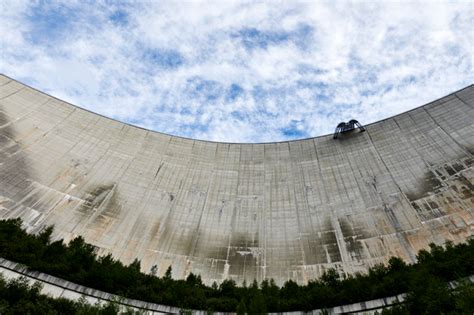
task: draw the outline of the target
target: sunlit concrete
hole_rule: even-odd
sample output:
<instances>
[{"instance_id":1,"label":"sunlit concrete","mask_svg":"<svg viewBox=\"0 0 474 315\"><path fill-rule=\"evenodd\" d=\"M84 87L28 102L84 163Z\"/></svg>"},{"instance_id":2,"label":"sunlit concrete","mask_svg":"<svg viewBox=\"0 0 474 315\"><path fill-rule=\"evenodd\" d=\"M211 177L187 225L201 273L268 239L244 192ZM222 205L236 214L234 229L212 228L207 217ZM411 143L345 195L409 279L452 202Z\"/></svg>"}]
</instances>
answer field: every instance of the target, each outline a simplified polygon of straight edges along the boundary
<instances>
[{"instance_id":1,"label":"sunlit concrete","mask_svg":"<svg viewBox=\"0 0 474 315\"><path fill-rule=\"evenodd\" d=\"M448 240L459 243L473 235L474 183L474 85L406 113L366 126L367 132L354 132L335 141L331 135L295 141L259 144L237 144L210 142L176 137L139 128L100 116L52 97L4 76L0 76L0 218L22 217L30 232L38 232L46 225L55 225L54 237L69 240L79 235L96 246L99 254L111 253L127 264L138 256L146 273L156 264L160 275L172 264L174 278L183 278L190 272L201 274L205 283L231 278L239 282L274 278L279 285L288 279L304 283L319 276L330 267L349 273L360 272L395 255L409 262L416 260L416 253L431 242L442 244Z\"/></svg>"}]
</instances>

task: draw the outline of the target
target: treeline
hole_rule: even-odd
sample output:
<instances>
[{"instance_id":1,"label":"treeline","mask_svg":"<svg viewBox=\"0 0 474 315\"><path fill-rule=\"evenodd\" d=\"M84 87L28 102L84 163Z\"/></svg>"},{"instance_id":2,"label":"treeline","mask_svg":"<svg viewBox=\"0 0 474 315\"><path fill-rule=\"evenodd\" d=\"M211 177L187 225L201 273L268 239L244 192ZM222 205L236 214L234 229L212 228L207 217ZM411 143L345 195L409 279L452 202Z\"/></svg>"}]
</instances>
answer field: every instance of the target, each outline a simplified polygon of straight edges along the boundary
<instances>
[{"instance_id":1,"label":"treeline","mask_svg":"<svg viewBox=\"0 0 474 315\"><path fill-rule=\"evenodd\" d=\"M474 312L474 289L472 284L461 285L459 290L450 290L447 283L474 274L474 239L459 245L447 243L445 247L431 245L430 251L423 250L418 253L418 263L409 266L397 257L390 258L388 266L379 265L370 269L368 273L342 277L334 270L330 270L319 279L301 286L292 281L287 281L281 289L271 280L266 280L259 284L255 282L247 286L237 287L233 280L225 280L219 285L205 286L198 275L190 274L186 280L173 280L170 268L162 278L140 272L140 263L137 259L127 267L110 255L97 257L93 246L86 243L82 237L78 237L66 245L61 241L51 242L50 237L53 230L50 226L37 235L27 234L22 228L20 219L0 221L0 257L27 265L31 269L47 273L86 286L133 299L190 309L258 314L269 312L302 311L325 308L395 295L409 292L407 303L393 310L415 313L460 312Z\"/></svg>"},{"instance_id":2,"label":"treeline","mask_svg":"<svg viewBox=\"0 0 474 315\"><path fill-rule=\"evenodd\" d=\"M119 313L119 308L117 303L111 302L100 305L99 304L91 305L83 297L78 301L74 301L63 298L52 298L41 293L41 285L37 282L31 285L25 277L15 279L7 280L0 274L0 314L6 315L45 314L64 314L87 315L114 315ZM141 313L130 309L120 312L126 315L138 315Z\"/></svg>"}]
</instances>

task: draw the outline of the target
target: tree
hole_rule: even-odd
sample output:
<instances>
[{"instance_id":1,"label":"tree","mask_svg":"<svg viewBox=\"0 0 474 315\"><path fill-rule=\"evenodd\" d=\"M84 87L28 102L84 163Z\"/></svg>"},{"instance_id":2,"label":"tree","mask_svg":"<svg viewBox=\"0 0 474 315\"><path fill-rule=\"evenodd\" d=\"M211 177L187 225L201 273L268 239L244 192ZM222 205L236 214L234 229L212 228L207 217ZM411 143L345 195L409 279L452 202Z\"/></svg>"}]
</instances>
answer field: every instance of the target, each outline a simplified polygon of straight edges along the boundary
<instances>
[{"instance_id":1,"label":"tree","mask_svg":"<svg viewBox=\"0 0 474 315\"><path fill-rule=\"evenodd\" d=\"M236 297L236 284L234 280L230 279L225 279L221 284L219 288L219 290L222 295L223 296L232 298Z\"/></svg>"},{"instance_id":2,"label":"tree","mask_svg":"<svg viewBox=\"0 0 474 315\"><path fill-rule=\"evenodd\" d=\"M405 301L411 314L435 314L446 313L453 308L453 297L448 287L447 283L432 275L425 271L420 272L412 275L412 280Z\"/></svg>"},{"instance_id":3,"label":"tree","mask_svg":"<svg viewBox=\"0 0 474 315\"><path fill-rule=\"evenodd\" d=\"M463 314L474 314L474 283L467 281L461 281L458 286L454 291L454 301L456 310Z\"/></svg>"},{"instance_id":4,"label":"tree","mask_svg":"<svg viewBox=\"0 0 474 315\"><path fill-rule=\"evenodd\" d=\"M138 261L137 257L129 266L128 268L133 271L136 272L140 272L141 268L141 263L139 259Z\"/></svg>"},{"instance_id":5,"label":"tree","mask_svg":"<svg viewBox=\"0 0 474 315\"><path fill-rule=\"evenodd\" d=\"M335 269L331 268L330 267L321 277L321 281L326 285L330 287L335 287L339 284L338 283L340 277L338 273Z\"/></svg>"},{"instance_id":6,"label":"tree","mask_svg":"<svg viewBox=\"0 0 474 315\"><path fill-rule=\"evenodd\" d=\"M196 275L192 273L190 273L186 279L186 283L191 287L202 286L202 280L200 275Z\"/></svg>"},{"instance_id":7,"label":"tree","mask_svg":"<svg viewBox=\"0 0 474 315\"><path fill-rule=\"evenodd\" d=\"M245 303L243 298L239 303L237 307L237 310L236 311L237 315L245 315L246 313L246 308Z\"/></svg>"},{"instance_id":8,"label":"tree","mask_svg":"<svg viewBox=\"0 0 474 315\"><path fill-rule=\"evenodd\" d=\"M150 268L150 274L154 276L156 276L158 269L157 265L156 264L154 265Z\"/></svg>"},{"instance_id":9,"label":"tree","mask_svg":"<svg viewBox=\"0 0 474 315\"><path fill-rule=\"evenodd\" d=\"M391 272L397 272L406 270L407 265L401 258L397 257L391 257L389 260L389 265L388 267Z\"/></svg>"},{"instance_id":10,"label":"tree","mask_svg":"<svg viewBox=\"0 0 474 315\"><path fill-rule=\"evenodd\" d=\"M167 269L163 277L163 280L168 281L172 280L172 266L170 265Z\"/></svg>"},{"instance_id":11,"label":"tree","mask_svg":"<svg viewBox=\"0 0 474 315\"><path fill-rule=\"evenodd\" d=\"M259 291L255 291L253 295L251 296L250 301L248 307L248 313L251 314L267 314L267 310L265 301L261 291L257 290Z\"/></svg>"},{"instance_id":12,"label":"tree","mask_svg":"<svg viewBox=\"0 0 474 315\"><path fill-rule=\"evenodd\" d=\"M48 245L50 242L51 237L53 230L53 226L48 226L40 232L38 236L38 240L44 245Z\"/></svg>"},{"instance_id":13,"label":"tree","mask_svg":"<svg viewBox=\"0 0 474 315\"><path fill-rule=\"evenodd\" d=\"M276 284L273 278L269 280L265 279L261 284L261 290L265 300L267 306L267 310L271 312L275 312L279 310L280 293L280 289Z\"/></svg>"}]
</instances>

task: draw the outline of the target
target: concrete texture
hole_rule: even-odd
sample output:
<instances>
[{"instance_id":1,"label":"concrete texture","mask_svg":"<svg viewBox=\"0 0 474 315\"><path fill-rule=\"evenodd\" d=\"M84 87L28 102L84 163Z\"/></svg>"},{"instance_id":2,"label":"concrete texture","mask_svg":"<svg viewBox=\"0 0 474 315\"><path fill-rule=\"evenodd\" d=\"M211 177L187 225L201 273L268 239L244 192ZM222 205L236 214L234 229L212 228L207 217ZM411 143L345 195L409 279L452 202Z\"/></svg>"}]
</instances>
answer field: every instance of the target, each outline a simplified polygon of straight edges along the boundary
<instances>
[{"instance_id":1,"label":"concrete texture","mask_svg":"<svg viewBox=\"0 0 474 315\"><path fill-rule=\"evenodd\" d=\"M200 274L207 285L228 278L241 282L274 278L279 285L290 278L301 284L318 277L329 267L347 273L363 272L376 263L385 263L392 255L413 262L418 251L431 243L442 244L448 240L458 243L472 237L474 226L474 85L411 111L367 126L364 133L355 132L334 141L331 135L295 141L259 144L239 144L208 142L171 136L135 127L97 115L42 93L0 74L0 218L22 217L29 232L37 233L47 225L55 225L54 237L69 240L79 235L96 246L99 254L111 253L127 264L138 256L146 273L155 264L161 276L171 264L174 278L184 278L191 272Z\"/></svg>"}]
</instances>

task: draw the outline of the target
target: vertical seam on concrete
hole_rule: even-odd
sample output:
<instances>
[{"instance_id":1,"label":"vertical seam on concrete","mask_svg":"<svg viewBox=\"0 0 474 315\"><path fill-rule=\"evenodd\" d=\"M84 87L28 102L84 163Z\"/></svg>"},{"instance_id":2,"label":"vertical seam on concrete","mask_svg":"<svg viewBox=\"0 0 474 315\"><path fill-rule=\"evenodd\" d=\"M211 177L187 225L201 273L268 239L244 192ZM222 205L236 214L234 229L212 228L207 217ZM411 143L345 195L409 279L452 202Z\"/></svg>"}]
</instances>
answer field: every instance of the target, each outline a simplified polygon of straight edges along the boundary
<instances>
[{"instance_id":1,"label":"vertical seam on concrete","mask_svg":"<svg viewBox=\"0 0 474 315\"><path fill-rule=\"evenodd\" d=\"M291 175L291 179L293 194L294 209L295 211L298 231L297 232L299 245L301 251L302 267L301 274L302 272L303 283L307 283L305 268L306 264L307 266L306 259L301 232L302 223L301 222L297 198L296 184L295 180L296 176L292 176L297 174L299 169L297 163L293 161L291 154L291 148L289 142L287 144L289 156ZM290 194L291 187L288 187L289 193ZM304 188L302 192L304 194ZM304 186L304 181L303 184Z\"/></svg>"},{"instance_id":2,"label":"vertical seam on concrete","mask_svg":"<svg viewBox=\"0 0 474 315\"><path fill-rule=\"evenodd\" d=\"M12 80L9 78L8 77L9 80L5 83L1 85L0 86L1 87L2 87L11 83L12 82L14 81ZM1 74L0 76L2 76Z\"/></svg>"},{"instance_id":3,"label":"vertical seam on concrete","mask_svg":"<svg viewBox=\"0 0 474 315\"><path fill-rule=\"evenodd\" d=\"M242 147L240 144L239 149L239 155L237 175L237 181L235 191L236 189L236 198L233 209L232 208L231 229L228 239L228 245L226 259L226 264L228 264L228 262L230 251L230 247L232 243L232 240L234 232L234 227L236 218L235 217L238 210L238 203L237 203L240 199L240 204L241 206L242 202L240 198L238 198L239 194L239 189L241 177L240 171L241 163L242 151ZM227 145L227 152L230 152L230 145ZM243 275L244 281L245 279L245 271ZM257 278L258 276L258 267L257 269Z\"/></svg>"},{"instance_id":4,"label":"vertical seam on concrete","mask_svg":"<svg viewBox=\"0 0 474 315\"><path fill-rule=\"evenodd\" d=\"M30 146L38 143L39 141L40 143L40 139L44 138L47 134L56 128L62 121L61 119L61 122L60 122L52 127L46 131L44 132L42 136L37 138ZM69 114L68 113L64 119L66 119L76 110L74 109ZM42 106L49 102L45 102L45 103L40 106ZM38 202L35 203L35 204L36 205Z\"/></svg>"},{"instance_id":5,"label":"vertical seam on concrete","mask_svg":"<svg viewBox=\"0 0 474 315\"><path fill-rule=\"evenodd\" d=\"M313 236L315 235L313 221L311 215L311 209L309 204L308 193L306 187L306 181L304 168L303 168L300 163L299 168L303 182L302 183L302 189L303 189L302 193L304 197L305 198L303 198L306 203L307 213L306 211L307 218L306 218L310 223L309 225ZM309 253L311 256L311 243L308 237L308 247ZM306 258L305 261L305 267L304 274L306 274ZM300 145L301 149L301 150L305 150L304 146ZM309 282L305 278L306 283ZM312 142L313 144L313 148L314 146L314 142ZM315 253L316 255L319 253ZM305 227L307 226L306 224Z\"/></svg>"},{"instance_id":6,"label":"vertical seam on concrete","mask_svg":"<svg viewBox=\"0 0 474 315\"><path fill-rule=\"evenodd\" d=\"M239 194L238 189L239 189L240 177L241 156L242 146L240 146L239 149L239 160L238 165L239 169L237 171L237 182L235 190L236 190L236 201L232 210L232 215L230 225L230 232L228 235L227 244L227 248L225 262L223 273L223 278L227 278L228 277L228 273L230 269L229 260L230 252L232 241L236 216L237 208L237 203ZM230 152L230 145L227 145L228 150L226 152Z\"/></svg>"},{"instance_id":7,"label":"vertical seam on concrete","mask_svg":"<svg viewBox=\"0 0 474 315\"><path fill-rule=\"evenodd\" d=\"M194 240L191 248L187 256L189 257L193 257L199 238L199 233L201 222L203 215L204 211L205 211L209 193L210 193L210 189L214 178L214 175L212 171L210 176L204 200L203 205L201 209L199 219L196 226L196 234L197 234L194 238Z\"/></svg>"},{"instance_id":8,"label":"vertical seam on concrete","mask_svg":"<svg viewBox=\"0 0 474 315\"><path fill-rule=\"evenodd\" d=\"M267 260L268 250L267 252L268 246L268 226L269 222L266 220L267 216L267 205L268 201L266 197L267 184L267 174L266 151L266 146L264 143L263 148L263 175L264 179L263 186L263 215L265 219L264 221L263 219L263 224L265 239L264 259L262 269L263 267L263 279L267 279ZM252 153L254 150L255 145L253 143L252 145ZM271 194L271 190L270 188L269 194Z\"/></svg>"},{"instance_id":9,"label":"vertical seam on concrete","mask_svg":"<svg viewBox=\"0 0 474 315\"><path fill-rule=\"evenodd\" d=\"M469 107L474 108L474 106L473 105L468 103L462 99L462 98L458 96L457 92L453 94L455 95L454 96L458 99L463 103Z\"/></svg>"},{"instance_id":10,"label":"vertical seam on concrete","mask_svg":"<svg viewBox=\"0 0 474 315\"><path fill-rule=\"evenodd\" d=\"M340 227L337 221L337 225L339 227L336 227L334 215L334 208L331 202L329 202L329 198L328 193L326 189L326 184L323 179L322 183L321 182L324 191L327 207L330 211L329 215L329 219L334 232L334 236L336 240L336 244L338 248L338 252L340 257L340 263L343 267L343 271L348 261L348 256L344 241L341 245L340 239L338 236L343 233L337 233L340 231ZM318 163L318 167L320 174L322 180L323 178L322 173L321 164L319 159L317 147L314 138L313 143L315 149L316 157ZM334 170L331 168L331 172L334 178L335 177ZM333 262L330 263L337 263L337 261Z\"/></svg>"},{"instance_id":11,"label":"vertical seam on concrete","mask_svg":"<svg viewBox=\"0 0 474 315\"><path fill-rule=\"evenodd\" d=\"M112 146L117 146L121 141L121 139L120 137L119 140L112 144L109 143L106 150L104 152L95 162L89 169L89 170L93 170L96 166L97 164L101 162L108 153L110 150ZM78 222L71 231L71 233L79 226L79 222ZM81 230L85 229L87 224L87 221L86 224L82 224L82 226ZM85 186L91 181L91 177L87 182L84 183L84 187ZM121 256L123 251L122 250L118 250L122 253L119 254L119 258ZM99 119L94 123L100 122L100 117ZM125 173L128 168L128 166L122 174ZM120 130L122 132L123 130L123 126Z\"/></svg>"},{"instance_id":12,"label":"vertical seam on concrete","mask_svg":"<svg viewBox=\"0 0 474 315\"><path fill-rule=\"evenodd\" d=\"M165 218L163 224L160 224L160 225L157 231L157 235L156 239L158 244L158 247L167 248L164 246L168 246L169 240L168 238L166 245L160 242L159 242L164 232L168 229L169 229L169 224L172 220L173 212L174 209L177 204L177 201L170 204L169 210L165 213L163 213L163 217ZM174 138L170 136L168 140L163 142L166 144L166 148L163 153L163 156L167 156L166 155L170 149L170 145L172 141ZM181 186L182 184L182 180L181 178L180 184L178 190ZM170 256L175 256L174 254L170 254ZM178 197L178 193L175 198L177 199ZM155 252L159 252L161 251L155 250ZM161 161L164 161L163 157ZM188 173L190 169L188 167ZM156 256L154 260L155 262L156 260Z\"/></svg>"},{"instance_id":13,"label":"vertical seam on concrete","mask_svg":"<svg viewBox=\"0 0 474 315\"><path fill-rule=\"evenodd\" d=\"M347 208L343 208L347 211L349 207L352 211L352 204L349 196L345 178L341 173L345 173L344 172L346 168L345 163L351 169L350 161L344 151L335 143L334 147L336 155L340 156L340 161L342 162L339 167L335 169L331 169L334 176L336 182L343 187L344 195L347 201L343 203ZM339 220L340 216L336 216L336 211L331 211L332 222L336 233L336 240L340 249L342 259L345 267L349 269L351 274L354 271L351 262L353 261L352 256L348 251L344 233L342 232L341 225ZM332 141L339 141L342 139L333 139ZM331 204L331 210L333 207ZM345 216L347 212L344 213Z\"/></svg>"},{"instance_id":14,"label":"vertical seam on concrete","mask_svg":"<svg viewBox=\"0 0 474 315\"><path fill-rule=\"evenodd\" d=\"M25 89L27 88L24 86L19 89L5 96L0 98L0 100L3 100L10 97L11 96L15 95L15 94L24 90Z\"/></svg>"},{"instance_id":15,"label":"vertical seam on concrete","mask_svg":"<svg viewBox=\"0 0 474 315\"><path fill-rule=\"evenodd\" d=\"M55 162L59 161L74 149L81 141L79 140L77 141L76 141L72 147L59 157L56 160L55 158ZM77 134L76 135L78 138L84 133L87 128L86 126L86 128L82 128L82 130ZM53 178L53 181L49 183L48 182L48 186L50 186L53 184L54 180ZM73 111L71 114L72 116L72 114L77 111ZM69 117L65 118L66 119L70 118ZM43 103L46 104L47 102ZM90 124L86 125L89 126L89 125Z\"/></svg>"},{"instance_id":16,"label":"vertical seam on concrete","mask_svg":"<svg viewBox=\"0 0 474 315\"><path fill-rule=\"evenodd\" d=\"M357 164L355 169L353 165L352 161L355 159L349 159L348 162L352 172L351 173L353 176L359 192L360 196L363 196L363 189L359 180L358 179L357 174L357 170L359 173L359 179L362 174L360 171L360 169ZM373 259L373 258L369 251L365 242L361 242L364 248L365 254L366 254L368 259ZM367 212L367 208L364 201L366 201L362 198L361 197L362 207L360 208L364 208L365 212ZM379 233L379 231L375 231L377 232L377 237L381 237L383 234ZM353 210L353 208L351 205L351 210ZM364 139L366 138L364 137L360 137ZM363 142L367 143L367 140ZM367 224L367 221L363 222ZM362 240L366 240L368 238L366 238Z\"/></svg>"},{"instance_id":17,"label":"vertical seam on concrete","mask_svg":"<svg viewBox=\"0 0 474 315\"><path fill-rule=\"evenodd\" d=\"M401 139L402 140L414 151L419 158L425 165L429 172L431 172L431 169L429 164L424 158L422 154L418 151L417 146L414 146L412 142L407 139L406 138L405 134L402 134ZM404 198L408 203L415 216L416 216L420 223L424 221L422 219L419 215L416 210L413 206L411 200L405 195L407 194L402 193L402 198ZM399 129L400 133L402 130L396 118L393 118L394 122ZM434 234L433 233L430 228L429 231L432 236ZM412 117L409 113L408 116L411 120L413 118ZM411 135L411 130L410 133Z\"/></svg>"},{"instance_id":18,"label":"vertical seam on concrete","mask_svg":"<svg viewBox=\"0 0 474 315\"><path fill-rule=\"evenodd\" d=\"M22 120L29 115L34 112L39 108L50 102L53 99L49 97L45 101L33 109L27 112L23 115L19 117L14 120L10 121L9 122L5 124L0 126L0 129L4 128L8 126L9 126L15 122ZM0 106L2 106L1 104Z\"/></svg>"},{"instance_id":19,"label":"vertical seam on concrete","mask_svg":"<svg viewBox=\"0 0 474 315\"><path fill-rule=\"evenodd\" d=\"M392 173L381 156L375 145L368 129L367 128L366 133L370 141L371 145L375 152L377 156L388 173L391 179L399 191L403 198L407 199L406 195L403 192L398 184L395 180ZM397 237L403 244L404 249L405 249L408 256L412 262L416 262L416 256L413 252L413 250L407 241L405 235L401 233L404 231L397 231L397 226L396 228L396 233ZM410 202L408 202L409 205L413 212L414 210ZM385 203L383 200L381 202Z\"/></svg>"},{"instance_id":20,"label":"vertical seam on concrete","mask_svg":"<svg viewBox=\"0 0 474 315\"><path fill-rule=\"evenodd\" d=\"M140 210L137 210L138 214L135 221L133 225L130 223L130 228L127 235L130 235L133 231L133 229L137 223L138 220L146 209L147 203L149 199L149 195L148 190L144 189L141 197L146 200ZM150 131L147 131L141 141L141 144L137 148L133 156L130 160L127 166L120 176L118 177L116 182L120 182L120 180L126 173L135 160L136 160L137 156L140 152L144 142L148 135ZM144 246L143 242L140 242L137 246L137 250L135 253L136 257L141 250L142 251ZM123 245L121 249L119 249L120 252L119 257L121 257L126 247L128 242L122 242ZM117 187L117 183L114 183L113 187L113 193ZM128 237L126 238L129 240L132 238ZM105 233L108 231L104 231L104 235Z\"/></svg>"},{"instance_id":21,"label":"vertical seam on concrete","mask_svg":"<svg viewBox=\"0 0 474 315\"><path fill-rule=\"evenodd\" d=\"M423 107L423 109L427 114L440 129L455 143L464 151L467 155L472 157L473 155L461 144L449 133L444 129L425 107Z\"/></svg>"}]
</instances>

